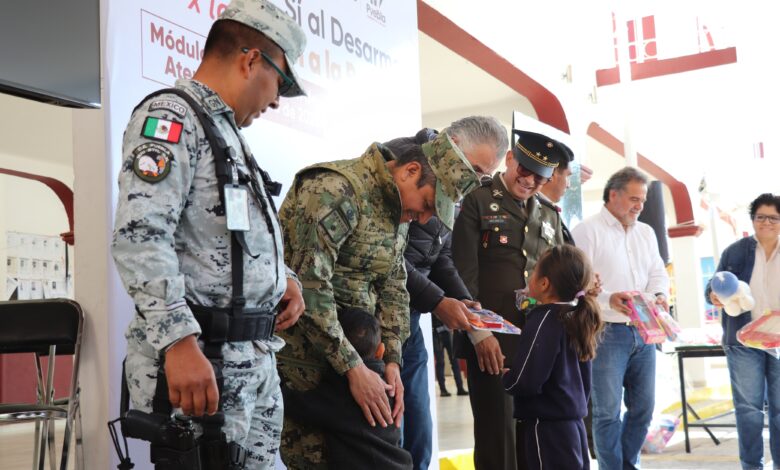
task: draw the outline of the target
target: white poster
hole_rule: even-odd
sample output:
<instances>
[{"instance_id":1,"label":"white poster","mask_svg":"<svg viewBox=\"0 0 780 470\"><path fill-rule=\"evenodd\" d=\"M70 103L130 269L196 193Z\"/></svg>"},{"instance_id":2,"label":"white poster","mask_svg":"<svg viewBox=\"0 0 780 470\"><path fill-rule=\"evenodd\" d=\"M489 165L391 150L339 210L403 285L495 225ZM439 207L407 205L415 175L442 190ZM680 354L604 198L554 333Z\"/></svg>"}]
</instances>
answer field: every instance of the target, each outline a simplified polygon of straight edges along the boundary
<instances>
[{"instance_id":1,"label":"white poster","mask_svg":"<svg viewBox=\"0 0 780 470\"><path fill-rule=\"evenodd\" d=\"M397 2L370 0L306 1L287 0L274 2L301 25L307 36L307 47L295 66L309 96L282 100L279 110L270 109L250 127L243 131L260 165L284 185L283 198L296 171L317 161L357 157L374 141L384 141L398 136L414 134L420 127L420 105L418 35L415 2ZM112 1L109 14L107 58L108 68L108 109L111 115L113 158L120 159L121 136L132 109L147 94L160 88L173 86L177 78L191 78L198 66L210 26L228 3L211 0L182 0L161 2L154 0Z\"/></svg>"}]
</instances>

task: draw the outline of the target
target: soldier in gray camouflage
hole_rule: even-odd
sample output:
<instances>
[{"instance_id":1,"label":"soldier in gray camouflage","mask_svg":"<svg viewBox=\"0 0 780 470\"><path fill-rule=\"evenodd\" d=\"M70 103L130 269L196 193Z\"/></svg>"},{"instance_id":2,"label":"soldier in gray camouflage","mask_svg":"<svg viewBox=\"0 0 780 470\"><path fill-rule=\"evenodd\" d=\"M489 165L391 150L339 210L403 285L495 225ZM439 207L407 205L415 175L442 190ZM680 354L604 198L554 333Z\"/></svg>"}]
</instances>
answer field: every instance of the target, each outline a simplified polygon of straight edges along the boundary
<instances>
[{"instance_id":1,"label":"soldier in gray camouflage","mask_svg":"<svg viewBox=\"0 0 780 470\"><path fill-rule=\"evenodd\" d=\"M184 415L215 414L220 399L212 366L198 346L202 328L193 316L193 308L222 308L231 306L234 289L232 279L231 240L215 172L215 155L192 105L174 93L163 93L138 104L125 131L112 253L123 282L138 310L126 333L128 343L126 376L134 409L150 411L162 358L170 403ZM296 275L284 265L282 233L270 195L256 182L264 180L240 131L269 108L277 109L280 96L292 97L304 94L292 67L305 47L305 35L290 17L266 0L233 1L210 30L201 64L192 80L178 80L175 87L187 93L213 122L226 143L237 171L247 177L246 220L251 229L243 233L243 291L247 307L276 314L277 332L293 325L305 307ZM272 468L279 445L283 413L275 355L285 342L271 333L263 340L226 342L221 345L224 381L221 401L227 424L222 428L229 440L246 448L246 469Z\"/></svg>"},{"instance_id":2,"label":"soldier in gray camouflage","mask_svg":"<svg viewBox=\"0 0 780 470\"><path fill-rule=\"evenodd\" d=\"M360 158L313 165L299 172L280 209L280 217L284 229L285 255L288 265L299 275L307 308L299 323L282 334L288 345L279 353L279 370L283 380L294 390L314 389L328 366L347 377L354 398L370 425L399 425L403 412L403 386L400 379L401 345L409 334L409 303L403 254L406 246L408 223L412 220L426 221L434 214L452 222L454 203L479 185L478 177L464 155L445 133L439 139L397 156L380 144L372 144ZM336 306L361 308L377 316L381 322L386 366L385 381L369 370L344 335L336 315ZM290 469L322 468L328 462L322 434L286 418L282 439L281 458ZM395 397L395 408L390 410L387 393Z\"/></svg>"}]
</instances>

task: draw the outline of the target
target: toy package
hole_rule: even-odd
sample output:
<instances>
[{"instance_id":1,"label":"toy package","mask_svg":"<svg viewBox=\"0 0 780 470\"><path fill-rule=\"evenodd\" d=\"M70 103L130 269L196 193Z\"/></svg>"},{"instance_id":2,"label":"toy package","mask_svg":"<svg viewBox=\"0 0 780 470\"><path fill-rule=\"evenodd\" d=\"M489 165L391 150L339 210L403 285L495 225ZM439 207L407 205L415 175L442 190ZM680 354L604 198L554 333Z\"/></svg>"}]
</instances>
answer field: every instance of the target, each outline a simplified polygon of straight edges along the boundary
<instances>
[{"instance_id":1,"label":"toy package","mask_svg":"<svg viewBox=\"0 0 780 470\"><path fill-rule=\"evenodd\" d=\"M770 311L741 328L737 333L737 338L743 345L754 348L763 349L769 349L780 348L780 311Z\"/></svg>"},{"instance_id":2,"label":"toy package","mask_svg":"<svg viewBox=\"0 0 780 470\"><path fill-rule=\"evenodd\" d=\"M470 311L479 315L479 319L471 319L469 320L474 329L491 331L496 333L517 334L521 334L521 329L494 312L483 309L482 310L470 309Z\"/></svg>"},{"instance_id":3,"label":"toy package","mask_svg":"<svg viewBox=\"0 0 780 470\"><path fill-rule=\"evenodd\" d=\"M681 418L669 415L661 415L653 418L651 425L649 426L646 438L642 448L642 453L661 453L664 449L673 435L678 424Z\"/></svg>"},{"instance_id":4,"label":"toy package","mask_svg":"<svg viewBox=\"0 0 780 470\"><path fill-rule=\"evenodd\" d=\"M667 337L670 341L674 341L678 340L681 329L679 325L673 317L667 312L662 309L656 309L658 314L657 318L659 323L663 329Z\"/></svg>"},{"instance_id":5,"label":"toy package","mask_svg":"<svg viewBox=\"0 0 780 470\"><path fill-rule=\"evenodd\" d=\"M658 318L658 314L653 302L649 302L640 291L631 292L632 298L626 304L631 310L630 318L638 330L645 344L652 344L663 343L667 338L667 334L659 322Z\"/></svg>"}]
</instances>

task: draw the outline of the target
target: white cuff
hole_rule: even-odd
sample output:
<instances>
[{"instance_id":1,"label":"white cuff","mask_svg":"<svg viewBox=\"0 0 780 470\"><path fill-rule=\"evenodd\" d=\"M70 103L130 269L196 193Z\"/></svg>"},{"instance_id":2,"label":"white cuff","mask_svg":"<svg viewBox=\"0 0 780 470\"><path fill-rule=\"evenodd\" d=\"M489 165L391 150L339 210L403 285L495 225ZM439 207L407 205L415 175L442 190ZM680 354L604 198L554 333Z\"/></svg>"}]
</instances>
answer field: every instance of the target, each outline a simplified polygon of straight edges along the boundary
<instances>
[{"instance_id":1,"label":"white cuff","mask_svg":"<svg viewBox=\"0 0 780 470\"><path fill-rule=\"evenodd\" d=\"M475 345L479 343L488 337L492 336L492 332L484 330L478 330L474 329L466 332L469 338L473 345Z\"/></svg>"}]
</instances>

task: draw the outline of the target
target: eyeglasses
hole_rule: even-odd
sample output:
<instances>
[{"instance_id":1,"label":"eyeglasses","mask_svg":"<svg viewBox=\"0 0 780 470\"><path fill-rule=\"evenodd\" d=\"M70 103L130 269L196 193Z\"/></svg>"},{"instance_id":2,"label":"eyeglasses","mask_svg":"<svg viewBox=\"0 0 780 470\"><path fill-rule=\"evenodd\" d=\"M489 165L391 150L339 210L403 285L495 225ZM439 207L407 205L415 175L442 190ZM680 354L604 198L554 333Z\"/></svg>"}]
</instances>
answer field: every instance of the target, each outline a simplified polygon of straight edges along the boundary
<instances>
[{"instance_id":1,"label":"eyeglasses","mask_svg":"<svg viewBox=\"0 0 780 470\"><path fill-rule=\"evenodd\" d=\"M780 223L780 216L770 215L758 214L754 216L753 220L758 223L762 223L766 221L770 222L770 224L774 225Z\"/></svg>"},{"instance_id":2,"label":"eyeglasses","mask_svg":"<svg viewBox=\"0 0 780 470\"><path fill-rule=\"evenodd\" d=\"M261 56L267 63L271 65L274 70L278 73L282 80L282 84L278 84L278 89L277 93L279 96L283 96L290 91L295 84L293 80L286 74L282 71L280 67L276 65L274 61L264 52L260 51ZM242 53L248 53L251 49L244 47L241 48Z\"/></svg>"},{"instance_id":3,"label":"eyeglasses","mask_svg":"<svg viewBox=\"0 0 780 470\"><path fill-rule=\"evenodd\" d=\"M535 185L542 185L548 182L550 178L539 175L526 168L517 161L518 167L518 172L520 176L524 177L533 176Z\"/></svg>"}]
</instances>

